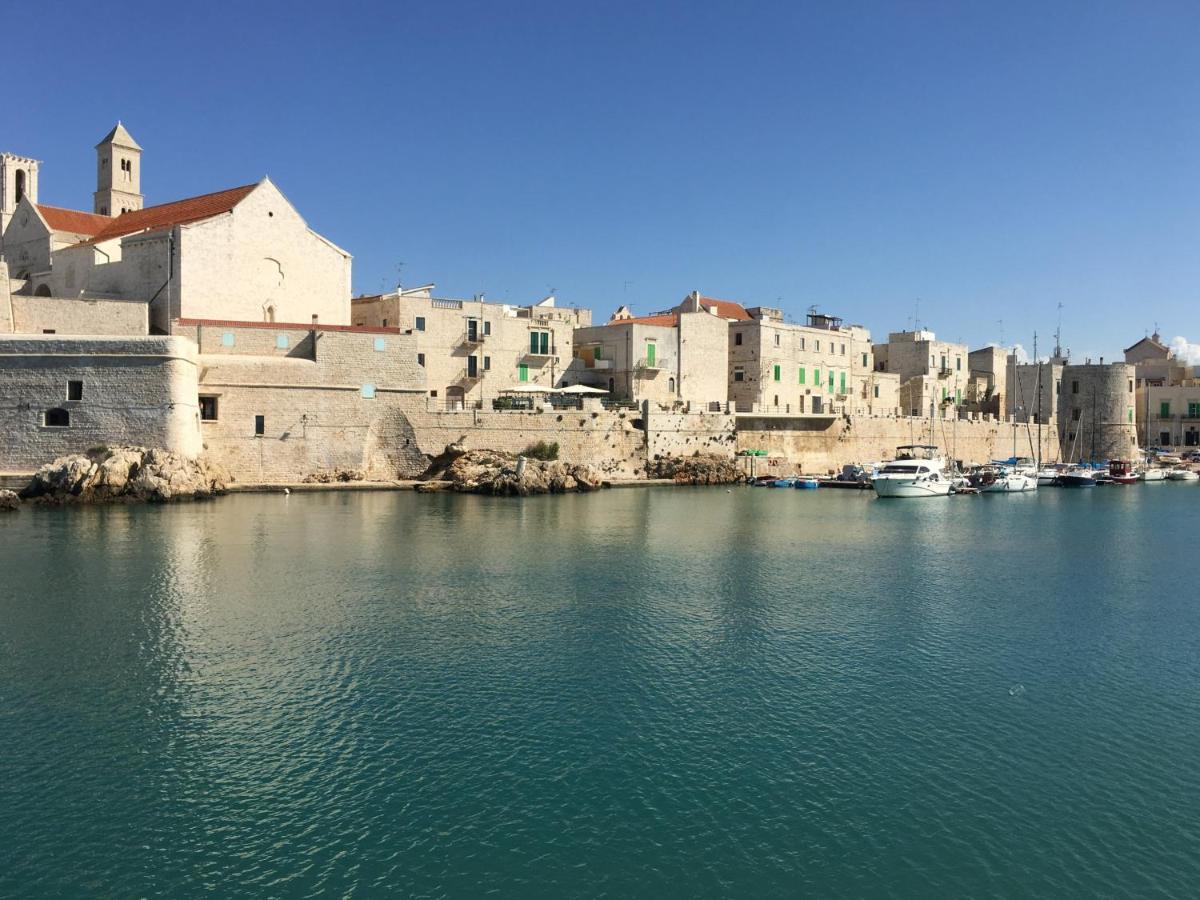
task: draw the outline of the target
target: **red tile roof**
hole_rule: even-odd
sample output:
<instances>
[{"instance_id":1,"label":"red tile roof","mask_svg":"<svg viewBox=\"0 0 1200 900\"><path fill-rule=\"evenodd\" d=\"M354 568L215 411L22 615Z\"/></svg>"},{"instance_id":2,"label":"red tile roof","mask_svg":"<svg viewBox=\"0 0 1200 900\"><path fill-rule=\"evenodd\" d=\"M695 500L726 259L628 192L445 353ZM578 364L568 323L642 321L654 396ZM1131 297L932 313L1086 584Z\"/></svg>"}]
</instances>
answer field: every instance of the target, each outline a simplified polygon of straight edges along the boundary
<instances>
[{"instance_id":1,"label":"red tile roof","mask_svg":"<svg viewBox=\"0 0 1200 900\"><path fill-rule=\"evenodd\" d=\"M622 325L629 324L653 326L675 327L678 323L678 314L674 313L665 313L647 316L620 319L606 323L612 325Z\"/></svg>"},{"instance_id":2,"label":"red tile roof","mask_svg":"<svg viewBox=\"0 0 1200 900\"><path fill-rule=\"evenodd\" d=\"M139 232L159 230L210 218L230 211L255 188L257 184L252 184L128 212L107 220L108 225L84 243L95 243Z\"/></svg>"},{"instance_id":3,"label":"red tile roof","mask_svg":"<svg viewBox=\"0 0 1200 900\"><path fill-rule=\"evenodd\" d=\"M111 218L74 210L39 204L37 208L51 230L86 235L96 235L112 222Z\"/></svg>"},{"instance_id":4,"label":"red tile roof","mask_svg":"<svg viewBox=\"0 0 1200 900\"><path fill-rule=\"evenodd\" d=\"M723 318L737 320L748 320L752 318L741 304L734 301L723 300L701 296L699 300L701 306L708 309Z\"/></svg>"}]
</instances>

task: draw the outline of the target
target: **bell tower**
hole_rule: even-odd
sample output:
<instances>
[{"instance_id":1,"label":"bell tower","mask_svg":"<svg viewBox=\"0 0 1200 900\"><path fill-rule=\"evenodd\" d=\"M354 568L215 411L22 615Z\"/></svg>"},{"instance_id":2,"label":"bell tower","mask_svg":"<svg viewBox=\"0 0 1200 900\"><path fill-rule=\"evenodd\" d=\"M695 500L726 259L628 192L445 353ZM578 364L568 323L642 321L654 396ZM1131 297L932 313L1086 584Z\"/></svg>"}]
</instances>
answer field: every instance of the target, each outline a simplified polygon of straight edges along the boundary
<instances>
[{"instance_id":1,"label":"bell tower","mask_svg":"<svg viewBox=\"0 0 1200 900\"><path fill-rule=\"evenodd\" d=\"M19 156L9 153L0 153L0 240L21 199L26 196L36 205L38 192L37 188L39 162L33 159Z\"/></svg>"},{"instance_id":2,"label":"bell tower","mask_svg":"<svg viewBox=\"0 0 1200 900\"><path fill-rule=\"evenodd\" d=\"M119 121L97 146L97 189L94 195L94 214L115 217L125 212L143 209L144 201L140 188L140 160L142 149Z\"/></svg>"}]
</instances>

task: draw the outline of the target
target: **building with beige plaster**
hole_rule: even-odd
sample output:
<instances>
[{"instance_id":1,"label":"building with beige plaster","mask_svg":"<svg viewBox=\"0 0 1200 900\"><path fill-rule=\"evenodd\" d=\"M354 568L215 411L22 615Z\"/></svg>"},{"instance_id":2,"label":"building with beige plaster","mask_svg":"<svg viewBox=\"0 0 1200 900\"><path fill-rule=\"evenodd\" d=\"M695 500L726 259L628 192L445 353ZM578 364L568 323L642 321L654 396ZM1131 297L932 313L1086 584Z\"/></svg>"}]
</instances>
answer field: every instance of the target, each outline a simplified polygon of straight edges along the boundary
<instances>
[{"instance_id":1,"label":"building with beige plaster","mask_svg":"<svg viewBox=\"0 0 1200 900\"><path fill-rule=\"evenodd\" d=\"M621 307L605 325L580 328L575 331L575 364L571 377L578 382L607 391L612 399L638 402L649 400L659 404L689 403L698 410L721 410L728 401L727 364L730 325L750 318L740 304L702 296L694 291L674 308L638 318L625 307Z\"/></svg>"},{"instance_id":2,"label":"building with beige plaster","mask_svg":"<svg viewBox=\"0 0 1200 900\"><path fill-rule=\"evenodd\" d=\"M575 329L591 325L591 310L557 306L554 296L526 306L489 302L480 297L468 300L435 297L433 284L379 295L356 297L350 307L354 326L397 328L413 337L414 362L422 369L429 397L450 408L486 407L504 392L523 386L537 385L552 388L579 381L571 378Z\"/></svg>"},{"instance_id":3,"label":"building with beige plaster","mask_svg":"<svg viewBox=\"0 0 1200 900\"><path fill-rule=\"evenodd\" d=\"M877 370L898 375L900 380L900 407L904 414L914 416L957 417L957 408L962 402L970 381L969 355L966 345L937 340L933 331L919 330L890 333L886 344L875 344L875 365Z\"/></svg>"}]
</instances>

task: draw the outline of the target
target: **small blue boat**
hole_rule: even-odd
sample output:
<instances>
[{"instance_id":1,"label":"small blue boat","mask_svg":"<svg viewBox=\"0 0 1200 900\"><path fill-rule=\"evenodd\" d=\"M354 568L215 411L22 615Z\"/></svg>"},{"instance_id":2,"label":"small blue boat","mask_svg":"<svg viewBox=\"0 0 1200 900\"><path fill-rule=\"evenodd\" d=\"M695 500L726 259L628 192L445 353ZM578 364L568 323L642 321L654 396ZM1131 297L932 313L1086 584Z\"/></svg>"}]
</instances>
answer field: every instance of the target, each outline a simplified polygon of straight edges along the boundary
<instances>
[{"instance_id":1,"label":"small blue boat","mask_svg":"<svg viewBox=\"0 0 1200 900\"><path fill-rule=\"evenodd\" d=\"M789 488L794 486L796 479L788 477L790 478L783 478L774 480L770 485L771 487L780 488Z\"/></svg>"},{"instance_id":2,"label":"small blue boat","mask_svg":"<svg viewBox=\"0 0 1200 900\"><path fill-rule=\"evenodd\" d=\"M814 477L802 477L794 479L793 487L800 489L816 489L820 487L820 482Z\"/></svg>"}]
</instances>

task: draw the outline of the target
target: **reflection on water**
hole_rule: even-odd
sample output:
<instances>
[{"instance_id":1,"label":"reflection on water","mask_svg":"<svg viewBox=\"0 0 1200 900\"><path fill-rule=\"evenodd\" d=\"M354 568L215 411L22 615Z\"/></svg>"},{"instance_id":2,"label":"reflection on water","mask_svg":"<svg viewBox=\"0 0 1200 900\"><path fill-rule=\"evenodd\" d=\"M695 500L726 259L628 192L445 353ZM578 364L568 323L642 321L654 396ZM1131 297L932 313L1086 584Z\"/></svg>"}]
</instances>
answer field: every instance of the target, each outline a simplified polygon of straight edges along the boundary
<instances>
[{"instance_id":1,"label":"reflection on water","mask_svg":"<svg viewBox=\"0 0 1200 900\"><path fill-rule=\"evenodd\" d=\"M887 503L856 492L637 490L524 500L405 494L240 495L209 504L29 512L0 519L0 840L13 864L0 867L0 896L480 894L527 895L999 895L1189 894L1200 873L1200 782L1189 760L1200 737L1200 619L1187 566L1200 493L1186 485Z\"/></svg>"}]
</instances>

